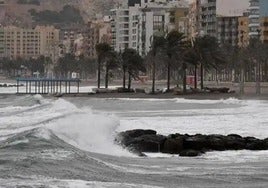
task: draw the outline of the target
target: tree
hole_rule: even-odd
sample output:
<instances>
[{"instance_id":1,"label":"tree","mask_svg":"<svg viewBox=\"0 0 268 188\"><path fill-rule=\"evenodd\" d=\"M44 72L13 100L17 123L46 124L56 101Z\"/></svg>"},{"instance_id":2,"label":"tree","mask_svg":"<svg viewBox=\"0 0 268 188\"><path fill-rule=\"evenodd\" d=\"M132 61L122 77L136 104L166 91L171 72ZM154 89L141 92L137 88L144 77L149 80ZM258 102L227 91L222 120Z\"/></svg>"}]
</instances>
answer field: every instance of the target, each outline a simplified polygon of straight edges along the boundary
<instances>
[{"instance_id":1,"label":"tree","mask_svg":"<svg viewBox=\"0 0 268 188\"><path fill-rule=\"evenodd\" d=\"M152 55L153 56L152 61L152 92L154 95L155 91L155 87L156 71L156 59L155 59L158 53L163 52L164 47L165 49L166 40L163 32L160 31L155 33L154 34L151 38L151 48L150 52Z\"/></svg>"},{"instance_id":2,"label":"tree","mask_svg":"<svg viewBox=\"0 0 268 188\"><path fill-rule=\"evenodd\" d=\"M99 89L100 88L100 84L101 80L100 79L101 71L101 67L102 65L105 61L106 60L109 53L112 49L108 43L100 43L96 45L96 49L98 58L98 70L97 83L98 81L97 85Z\"/></svg>"},{"instance_id":3,"label":"tree","mask_svg":"<svg viewBox=\"0 0 268 188\"><path fill-rule=\"evenodd\" d=\"M201 37L197 37L193 43L193 50L196 60L198 60L198 61L200 65L200 69L201 89L205 88L204 87L204 71L213 68L217 69L219 65L219 64L223 64L225 62L222 51L220 50L217 39L215 37L207 36L208 35Z\"/></svg>"},{"instance_id":4,"label":"tree","mask_svg":"<svg viewBox=\"0 0 268 188\"><path fill-rule=\"evenodd\" d=\"M184 34L179 32L175 30L169 32L166 37L166 49L167 55L169 59L167 62L167 89L169 92L170 88L171 69L172 64L175 66L178 66L176 65L178 61L182 60L182 58L177 59L176 57L172 62L172 58L176 56L182 56L182 55L186 49L187 45L187 43L186 38ZM185 65L181 66L186 69L186 67Z\"/></svg>"},{"instance_id":5,"label":"tree","mask_svg":"<svg viewBox=\"0 0 268 188\"><path fill-rule=\"evenodd\" d=\"M138 78L140 70L142 72L146 72L146 69L142 58L136 50L132 49L125 49L122 55L122 59L123 75L123 88L125 88L125 83L126 77L125 75L127 71L129 76L128 81L128 90L132 89L131 88L131 82L132 78Z\"/></svg>"},{"instance_id":6,"label":"tree","mask_svg":"<svg viewBox=\"0 0 268 188\"><path fill-rule=\"evenodd\" d=\"M105 88L108 88L109 79L110 73L109 75L110 71L111 70L117 68L119 66L118 57L118 53L113 50L109 50L111 51L108 51L105 57L106 57L105 64Z\"/></svg>"},{"instance_id":7,"label":"tree","mask_svg":"<svg viewBox=\"0 0 268 188\"><path fill-rule=\"evenodd\" d=\"M72 54L65 54L64 56L60 58L56 67L55 66L55 71L58 75L59 73L61 78L62 76L67 77L69 72L77 71L78 69L78 65L76 57Z\"/></svg>"}]
</instances>

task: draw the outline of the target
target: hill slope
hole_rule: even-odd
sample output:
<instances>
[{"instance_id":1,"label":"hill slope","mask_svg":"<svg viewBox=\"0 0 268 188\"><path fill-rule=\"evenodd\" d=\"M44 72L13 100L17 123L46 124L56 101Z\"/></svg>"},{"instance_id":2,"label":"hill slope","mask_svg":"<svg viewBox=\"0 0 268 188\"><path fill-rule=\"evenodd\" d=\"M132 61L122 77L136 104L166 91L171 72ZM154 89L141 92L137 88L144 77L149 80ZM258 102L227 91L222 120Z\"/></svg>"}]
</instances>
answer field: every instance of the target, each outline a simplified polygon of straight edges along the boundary
<instances>
[{"instance_id":1,"label":"hill slope","mask_svg":"<svg viewBox=\"0 0 268 188\"><path fill-rule=\"evenodd\" d=\"M65 5L70 5L75 7L80 10L81 15L85 22L93 18L98 14L107 14L111 8L112 8L119 2L125 1L123 0L39 0L40 5L32 4L27 4L29 1L25 0L26 4L19 4L18 5L18 0L6 0L4 6L6 11L6 15L3 24L7 25L11 24L21 26L31 26L33 22L32 18L29 12L29 10L33 9L37 11L37 12L47 10L56 11L60 12Z\"/></svg>"}]
</instances>

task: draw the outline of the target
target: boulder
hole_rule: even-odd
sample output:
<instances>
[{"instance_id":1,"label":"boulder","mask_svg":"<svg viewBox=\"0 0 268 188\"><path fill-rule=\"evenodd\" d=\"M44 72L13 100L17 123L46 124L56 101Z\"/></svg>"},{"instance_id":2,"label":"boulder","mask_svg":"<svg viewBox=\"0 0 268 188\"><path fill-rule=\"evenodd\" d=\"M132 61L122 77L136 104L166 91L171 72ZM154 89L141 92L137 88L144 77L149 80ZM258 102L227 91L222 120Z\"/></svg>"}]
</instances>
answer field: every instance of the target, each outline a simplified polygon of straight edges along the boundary
<instances>
[{"instance_id":1,"label":"boulder","mask_svg":"<svg viewBox=\"0 0 268 188\"><path fill-rule=\"evenodd\" d=\"M162 148L161 152L166 153L175 154L179 154L183 149L183 140L184 140L182 136L177 136L179 137L171 138L173 137L168 137L165 141L163 146L163 150Z\"/></svg>"},{"instance_id":2,"label":"boulder","mask_svg":"<svg viewBox=\"0 0 268 188\"><path fill-rule=\"evenodd\" d=\"M246 145L246 140L240 136L238 135L227 135L229 136L225 137L225 149L228 150L240 150L245 149Z\"/></svg>"},{"instance_id":3,"label":"boulder","mask_svg":"<svg viewBox=\"0 0 268 188\"><path fill-rule=\"evenodd\" d=\"M196 157L202 155L202 152L195 150L184 150L180 152L179 155L179 156L184 157Z\"/></svg>"},{"instance_id":4,"label":"boulder","mask_svg":"<svg viewBox=\"0 0 268 188\"><path fill-rule=\"evenodd\" d=\"M118 143L132 151L139 152L160 152L160 151L163 147L164 142L166 138L165 136L156 134L157 132L153 130L147 130L135 129L137 130L132 130L119 133L115 140Z\"/></svg>"},{"instance_id":5,"label":"boulder","mask_svg":"<svg viewBox=\"0 0 268 188\"><path fill-rule=\"evenodd\" d=\"M208 135L207 138L209 149L210 150L220 151L224 151L226 149L225 146L225 136L221 135Z\"/></svg>"},{"instance_id":6,"label":"boulder","mask_svg":"<svg viewBox=\"0 0 268 188\"><path fill-rule=\"evenodd\" d=\"M196 150L200 151L209 149L209 144L207 138L207 136L206 135L196 134L198 135L191 136L185 135L183 142L183 145L184 149L191 150Z\"/></svg>"},{"instance_id":7,"label":"boulder","mask_svg":"<svg viewBox=\"0 0 268 188\"><path fill-rule=\"evenodd\" d=\"M134 149L141 152L159 152L162 150L164 142L165 142L166 138L165 136L161 135L156 135L150 134L152 135L144 135L137 137L133 138L129 144L128 147L132 149Z\"/></svg>"},{"instance_id":8,"label":"boulder","mask_svg":"<svg viewBox=\"0 0 268 188\"><path fill-rule=\"evenodd\" d=\"M264 141L266 140L262 140L252 137L246 137L245 140L246 140L246 144L245 149L252 150L267 150L268 148L268 142Z\"/></svg>"}]
</instances>

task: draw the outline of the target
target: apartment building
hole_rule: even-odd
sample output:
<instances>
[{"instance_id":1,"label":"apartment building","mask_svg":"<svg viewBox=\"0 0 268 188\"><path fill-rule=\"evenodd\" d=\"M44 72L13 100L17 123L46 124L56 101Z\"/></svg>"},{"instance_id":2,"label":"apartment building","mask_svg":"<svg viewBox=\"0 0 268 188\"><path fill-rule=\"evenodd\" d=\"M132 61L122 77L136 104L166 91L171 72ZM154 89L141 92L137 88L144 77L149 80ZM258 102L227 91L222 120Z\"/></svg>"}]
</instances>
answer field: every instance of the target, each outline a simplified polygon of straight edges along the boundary
<instances>
[{"instance_id":1,"label":"apartment building","mask_svg":"<svg viewBox=\"0 0 268 188\"><path fill-rule=\"evenodd\" d=\"M33 58L37 57L41 55L51 56L51 53L54 53L52 48L50 47L55 46L59 43L59 30L58 30L51 26L50 27L42 26L38 26L34 29L30 29L20 28L12 26L5 27L0 27L0 57L15 58L21 57L26 58Z\"/></svg>"},{"instance_id":2,"label":"apartment building","mask_svg":"<svg viewBox=\"0 0 268 188\"><path fill-rule=\"evenodd\" d=\"M140 40L139 39L140 35L139 31L140 31L139 27L141 26L142 13L141 12L137 6L133 6L135 7L120 7L116 9L111 10L111 14L112 18L111 22L112 34L112 45L114 49L118 52L127 48L131 48L135 49L139 51L139 44Z\"/></svg>"},{"instance_id":3,"label":"apartment building","mask_svg":"<svg viewBox=\"0 0 268 188\"><path fill-rule=\"evenodd\" d=\"M112 45L116 51L124 50L126 48L132 48L138 51L141 55L145 55L150 49L152 36L156 32L167 32L173 29L177 29L182 31L186 31L188 27L186 17L186 6L185 1L171 0L164 0L146 1L148 0L132 1L127 2L129 6L123 6L116 9L111 10L112 20L111 24L112 28Z\"/></svg>"},{"instance_id":4,"label":"apartment building","mask_svg":"<svg viewBox=\"0 0 268 188\"><path fill-rule=\"evenodd\" d=\"M239 17L236 16L232 17L219 16L218 18L217 16L217 37L220 44L228 44L233 46L237 45L238 41L238 27L239 23L238 21Z\"/></svg>"},{"instance_id":5,"label":"apartment building","mask_svg":"<svg viewBox=\"0 0 268 188\"><path fill-rule=\"evenodd\" d=\"M261 36L259 37L261 37L261 41L265 43L268 43L268 17L262 17L260 20L260 28L261 34L260 32Z\"/></svg>"},{"instance_id":6,"label":"apartment building","mask_svg":"<svg viewBox=\"0 0 268 188\"><path fill-rule=\"evenodd\" d=\"M258 31L260 27L260 0L250 0L249 13L249 36L252 37L258 37L259 34Z\"/></svg>"},{"instance_id":7,"label":"apartment building","mask_svg":"<svg viewBox=\"0 0 268 188\"><path fill-rule=\"evenodd\" d=\"M88 23L88 25L87 29L85 33L85 45L87 49L86 51L87 53L86 54L90 57L95 58L97 57L96 48L95 48L98 43L105 43L112 44L112 34L110 22L110 17L106 16L108 17L103 18L105 19L93 21Z\"/></svg>"},{"instance_id":8,"label":"apartment building","mask_svg":"<svg viewBox=\"0 0 268 188\"><path fill-rule=\"evenodd\" d=\"M238 46L240 46L240 47L248 45L249 41L249 21L248 12L245 12L243 16L239 17L238 18Z\"/></svg>"},{"instance_id":9,"label":"apartment building","mask_svg":"<svg viewBox=\"0 0 268 188\"><path fill-rule=\"evenodd\" d=\"M217 28L216 9L216 0L200 0L199 14L200 18L200 30L201 28L200 34L202 31L202 34L211 36L216 37L217 37Z\"/></svg>"}]
</instances>

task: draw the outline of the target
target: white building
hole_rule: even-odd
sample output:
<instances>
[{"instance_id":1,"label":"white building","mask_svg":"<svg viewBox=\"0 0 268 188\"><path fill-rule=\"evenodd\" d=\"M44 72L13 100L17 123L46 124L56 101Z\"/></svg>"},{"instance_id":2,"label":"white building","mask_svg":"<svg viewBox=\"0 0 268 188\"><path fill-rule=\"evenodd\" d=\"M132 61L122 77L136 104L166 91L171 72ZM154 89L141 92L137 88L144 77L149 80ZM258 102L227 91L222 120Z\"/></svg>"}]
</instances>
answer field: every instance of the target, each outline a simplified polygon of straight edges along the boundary
<instances>
[{"instance_id":1,"label":"white building","mask_svg":"<svg viewBox=\"0 0 268 188\"><path fill-rule=\"evenodd\" d=\"M132 48L138 51L141 55L145 55L150 49L151 43L151 39L154 33L158 31L168 32L176 27L171 23L171 10L188 6L188 3L182 0L156 0L153 2L146 0L142 0L133 6L129 6L125 5L116 9L111 10L112 20L112 34L113 40L112 44L113 48L117 51L122 51L126 48Z\"/></svg>"}]
</instances>

